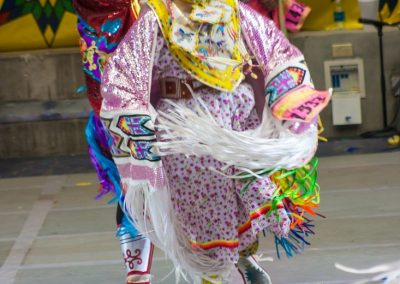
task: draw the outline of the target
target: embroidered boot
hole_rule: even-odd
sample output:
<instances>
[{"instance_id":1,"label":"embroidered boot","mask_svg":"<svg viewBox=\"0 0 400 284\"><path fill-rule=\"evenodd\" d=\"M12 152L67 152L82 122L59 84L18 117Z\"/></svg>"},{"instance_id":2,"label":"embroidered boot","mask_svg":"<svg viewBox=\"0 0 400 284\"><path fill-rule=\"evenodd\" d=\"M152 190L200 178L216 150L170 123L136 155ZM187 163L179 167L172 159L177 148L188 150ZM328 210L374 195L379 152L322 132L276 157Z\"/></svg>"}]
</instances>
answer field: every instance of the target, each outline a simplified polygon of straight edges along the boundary
<instances>
[{"instance_id":1,"label":"embroidered boot","mask_svg":"<svg viewBox=\"0 0 400 284\"><path fill-rule=\"evenodd\" d=\"M153 250L153 245L148 238L140 234L133 238L128 232L125 232L119 236L121 249L123 254L123 257L127 275L126 284L150 284L151 276L150 272L152 260Z\"/></svg>"}]
</instances>

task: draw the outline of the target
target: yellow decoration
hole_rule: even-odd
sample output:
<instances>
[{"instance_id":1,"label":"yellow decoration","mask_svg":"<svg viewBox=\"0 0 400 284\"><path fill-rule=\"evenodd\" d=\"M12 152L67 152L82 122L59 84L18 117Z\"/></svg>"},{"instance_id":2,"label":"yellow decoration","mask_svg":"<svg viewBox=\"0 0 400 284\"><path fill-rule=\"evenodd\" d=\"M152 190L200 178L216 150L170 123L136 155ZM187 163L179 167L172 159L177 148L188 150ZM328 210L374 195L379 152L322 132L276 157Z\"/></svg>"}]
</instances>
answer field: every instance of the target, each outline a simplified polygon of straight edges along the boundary
<instances>
[{"instance_id":1,"label":"yellow decoration","mask_svg":"<svg viewBox=\"0 0 400 284\"><path fill-rule=\"evenodd\" d=\"M312 31L321 30L331 30L335 29L334 16L335 2L331 0L301 0L301 2L308 6L312 9L304 24L302 30L308 30ZM363 25L357 22L360 17L360 9L358 0L342 0L341 3L343 10L345 14L344 29L362 29Z\"/></svg>"},{"instance_id":2,"label":"yellow decoration","mask_svg":"<svg viewBox=\"0 0 400 284\"><path fill-rule=\"evenodd\" d=\"M141 7L139 1L140 0L131 0L131 9L133 14L136 19L138 18L140 11Z\"/></svg>"},{"instance_id":3,"label":"yellow decoration","mask_svg":"<svg viewBox=\"0 0 400 284\"><path fill-rule=\"evenodd\" d=\"M396 135L398 134L391 136L393 137L388 138L388 143L393 146L400 146L400 135Z\"/></svg>"},{"instance_id":4,"label":"yellow decoration","mask_svg":"<svg viewBox=\"0 0 400 284\"><path fill-rule=\"evenodd\" d=\"M322 136L322 134L324 131L325 130L323 124L322 120L320 116L318 116L318 137L319 141L326 142L328 142L328 139L327 138Z\"/></svg>"},{"instance_id":5,"label":"yellow decoration","mask_svg":"<svg viewBox=\"0 0 400 284\"><path fill-rule=\"evenodd\" d=\"M75 184L76 186L81 187L91 186L93 184L89 182L79 182Z\"/></svg>"},{"instance_id":6,"label":"yellow decoration","mask_svg":"<svg viewBox=\"0 0 400 284\"><path fill-rule=\"evenodd\" d=\"M54 34L50 26L47 26L45 31L44 33L45 39L46 37L47 42L51 42L54 36Z\"/></svg>"},{"instance_id":7,"label":"yellow decoration","mask_svg":"<svg viewBox=\"0 0 400 284\"><path fill-rule=\"evenodd\" d=\"M380 12L380 17L381 15L382 20L390 24L392 24L400 22L400 0L395 7L391 13L388 6L388 4L385 4L383 8Z\"/></svg>"},{"instance_id":8,"label":"yellow decoration","mask_svg":"<svg viewBox=\"0 0 400 284\"><path fill-rule=\"evenodd\" d=\"M46 29L43 36L32 15L32 13L0 26L0 37L7 40L0 40L0 52L11 51L37 49L44 49L49 48L45 40L44 35L49 42L54 36L54 39L52 47L69 47L78 46L79 40L79 36L76 27L77 18L74 14L66 12L55 36L49 25Z\"/></svg>"},{"instance_id":9,"label":"yellow decoration","mask_svg":"<svg viewBox=\"0 0 400 284\"><path fill-rule=\"evenodd\" d=\"M48 47L39 28L32 14L27 15L22 17L17 20L13 21L0 26L0 38L3 40L0 40L0 52L31 49L43 49Z\"/></svg>"},{"instance_id":10,"label":"yellow decoration","mask_svg":"<svg viewBox=\"0 0 400 284\"><path fill-rule=\"evenodd\" d=\"M161 30L171 53L177 60L182 67L189 72L198 80L203 83L216 89L223 91L231 91L236 88L243 79L242 66L227 66L224 70L210 67L205 61L201 59L192 52L186 51L171 41L171 27L174 21L170 21L170 16L166 4L160 0L149 0L147 3L153 10L157 16ZM225 32L230 32L239 39L240 35L238 13L238 3L234 0L227 0L223 3L231 6L235 14L232 15L230 23L232 30ZM226 58L226 61L235 61L240 63L244 61L242 54L239 50L240 40L235 41L235 47L233 50L232 59Z\"/></svg>"},{"instance_id":11,"label":"yellow decoration","mask_svg":"<svg viewBox=\"0 0 400 284\"><path fill-rule=\"evenodd\" d=\"M61 47L73 47L78 46L79 42L79 35L76 27L77 21L77 16L71 13L67 12L64 15L54 39L54 41L52 47L56 48Z\"/></svg>"},{"instance_id":12,"label":"yellow decoration","mask_svg":"<svg viewBox=\"0 0 400 284\"><path fill-rule=\"evenodd\" d=\"M222 282L222 278L218 276L214 275L210 276L206 278L203 278L201 283L204 284L221 284Z\"/></svg>"},{"instance_id":13,"label":"yellow decoration","mask_svg":"<svg viewBox=\"0 0 400 284\"><path fill-rule=\"evenodd\" d=\"M41 30L40 25L35 17L33 12L11 18L2 24L0 26L0 52L17 51L23 50L44 49L55 47L67 47L78 46L79 38L76 26L77 22L77 17L73 13L66 10L62 10L62 14L56 26L56 33L54 30L54 25L47 24L43 27L42 25L43 30ZM5 2L4 0L0 0L0 8ZM57 2L57 0L51 0L51 5ZM40 2L35 2L40 8ZM44 10L38 15L44 15Z\"/></svg>"}]
</instances>

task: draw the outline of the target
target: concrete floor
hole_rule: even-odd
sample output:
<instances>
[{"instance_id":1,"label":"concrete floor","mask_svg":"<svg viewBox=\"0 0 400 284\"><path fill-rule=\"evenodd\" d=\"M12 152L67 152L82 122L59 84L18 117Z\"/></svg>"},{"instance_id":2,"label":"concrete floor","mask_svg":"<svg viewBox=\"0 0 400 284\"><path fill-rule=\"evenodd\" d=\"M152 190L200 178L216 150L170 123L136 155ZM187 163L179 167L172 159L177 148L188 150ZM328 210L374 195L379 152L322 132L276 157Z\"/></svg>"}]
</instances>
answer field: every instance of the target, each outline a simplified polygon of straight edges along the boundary
<instances>
[{"instance_id":1,"label":"concrete floor","mask_svg":"<svg viewBox=\"0 0 400 284\"><path fill-rule=\"evenodd\" d=\"M25 284L29 283L54 284L66 284L123 283L124 279L119 247L114 235L115 206L94 200L97 184L95 174L85 173L68 175L9 178L0 179L0 271L0 284ZM317 235L312 238L312 246L302 255L289 259L276 260L272 243L266 238L261 238L261 252L264 257L274 257L274 262L263 261L262 265L270 272L274 284L327 283L349 283L365 277L343 273L335 269L334 263L339 262L345 265L362 268L385 262L400 260L400 151L391 153L341 156L320 158L321 211L327 218L317 220ZM152 271L155 276L155 283L175 283L172 276L164 278L170 271L171 266L160 251L156 251ZM240 283L236 275L230 283Z\"/></svg>"}]
</instances>

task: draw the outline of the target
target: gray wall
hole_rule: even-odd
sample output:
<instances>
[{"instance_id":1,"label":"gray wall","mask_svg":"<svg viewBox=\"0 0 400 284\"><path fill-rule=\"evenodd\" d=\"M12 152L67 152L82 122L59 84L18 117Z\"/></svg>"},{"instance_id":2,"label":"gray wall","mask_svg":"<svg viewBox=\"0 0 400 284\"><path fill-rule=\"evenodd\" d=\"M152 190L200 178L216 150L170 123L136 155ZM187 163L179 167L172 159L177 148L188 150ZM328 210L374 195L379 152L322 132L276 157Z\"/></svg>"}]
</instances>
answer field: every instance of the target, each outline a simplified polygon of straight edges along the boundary
<instances>
[{"instance_id":1,"label":"gray wall","mask_svg":"<svg viewBox=\"0 0 400 284\"><path fill-rule=\"evenodd\" d=\"M67 99L84 98L84 93L77 94L76 90L79 86L84 84L83 75L81 68L81 60L78 48L67 48L63 49L52 49L46 50L0 53L0 103L9 102L61 100Z\"/></svg>"},{"instance_id":2,"label":"gray wall","mask_svg":"<svg viewBox=\"0 0 400 284\"><path fill-rule=\"evenodd\" d=\"M0 158L25 157L33 157L51 155L84 154L87 148L83 133L89 109L85 93L76 94L76 89L84 83L78 48L61 49L8 53L0 53L0 113L0 150ZM343 43L352 42L354 49L354 56L364 58L366 86L366 99L362 99L362 114L363 124L358 126L346 126L336 127L332 125L331 105L323 112L322 116L326 130L324 134L327 137L353 137L367 131L383 128L379 67L378 46L378 39L375 31L339 31L337 32L305 32L295 35L291 35L292 42L300 48L305 55L315 83L318 88L325 88L323 65L324 60L331 59L331 44L336 43ZM389 83L390 75L394 72L400 73L400 31L395 29L385 31L384 37L387 83L388 121L393 118L394 99L390 92ZM70 115L67 106L81 105L82 109ZM31 117L49 117L53 119L42 121ZM16 118L14 122L12 116L5 111L14 112ZM43 108L38 107L42 102ZM68 100L76 102L71 104Z\"/></svg>"},{"instance_id":3,"label":"gray wall","mask_svg":"<svg viewBox=\"0 0 400 284\"><path fill-rule=\"evenodd\" d=\"M382 105L380 84L379 46L377 33L374 29L370 31L348 31L320 32L304 32L290 36L291 41L304 53L314 82L317 88L325 89L324 68L324 61L332 59L331 54L331 45L337 43L353 43L354 57L360 57L364 60L366 91L366 98L362 98L362 124L353 126L332 126L332 108L330 104L321 116L325 127L324 137L349 137L356 136L367 131L382 129L383 125ZM393 73L400 74L400 30L391 28L384 31L384 40L385 67L387 91L386 95L388 110L388 123L392 120L394 113L395 99L391 93L390 84L390 78Z\"/></svg>"},{"instance_id":4,"label":"gray wall","mask_svg":"<svg viewBox=\"0 0 400 284\"><path fill-rule=\"evenodd\" d=\"M0 53L0 158L41 157L39 156L82 154L87 153L87 146L84 136L84 129L90 107L87 102L85 93L76 93L77 88L85 83L81 66L81 61L78 47L69 49L41 50L37 51Z\"/></svg>"}]
</instances>

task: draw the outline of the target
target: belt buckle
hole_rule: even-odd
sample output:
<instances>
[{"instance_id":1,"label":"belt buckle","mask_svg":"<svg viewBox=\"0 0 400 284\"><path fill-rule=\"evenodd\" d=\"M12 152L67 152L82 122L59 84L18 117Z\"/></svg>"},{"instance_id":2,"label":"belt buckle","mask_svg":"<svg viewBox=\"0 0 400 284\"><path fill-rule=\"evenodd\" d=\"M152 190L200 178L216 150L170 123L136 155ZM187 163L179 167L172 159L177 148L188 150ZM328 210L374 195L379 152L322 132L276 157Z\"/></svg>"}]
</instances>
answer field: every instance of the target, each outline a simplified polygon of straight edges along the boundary
<instances>
[{"instance_id":1,"label":"belt buckle","mask_svg":"<svg viewBox=\"0 0 400 284\"><path fill-rule=\"evenodd\" d=\"M180 80L177 78L172 77L168 77L166 78L161 79L161 96L165 98L174 99L181 99Z\"/></svg>"}]
</instances>

